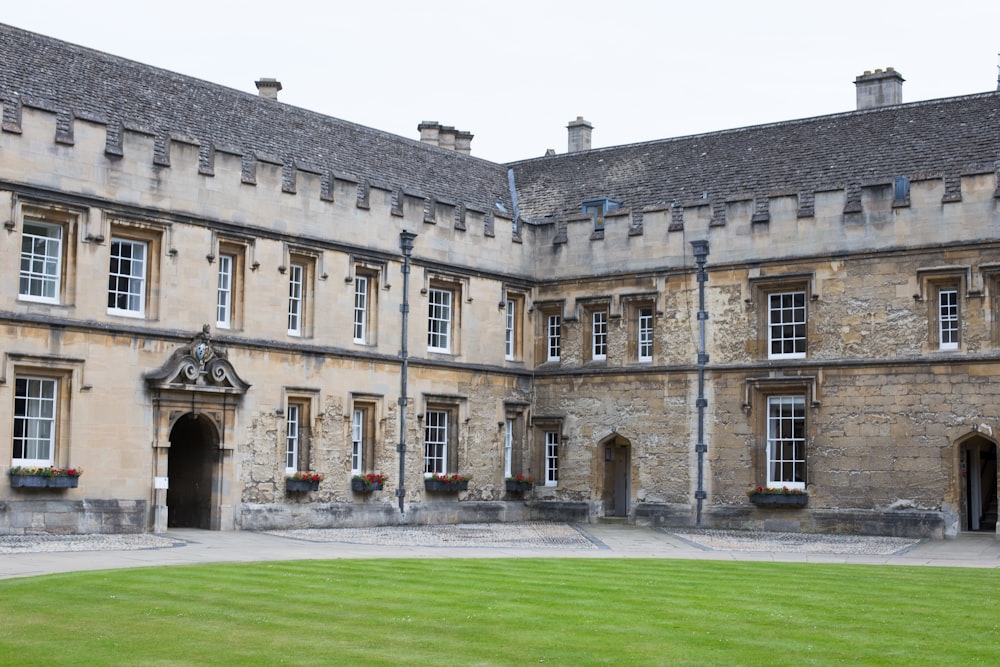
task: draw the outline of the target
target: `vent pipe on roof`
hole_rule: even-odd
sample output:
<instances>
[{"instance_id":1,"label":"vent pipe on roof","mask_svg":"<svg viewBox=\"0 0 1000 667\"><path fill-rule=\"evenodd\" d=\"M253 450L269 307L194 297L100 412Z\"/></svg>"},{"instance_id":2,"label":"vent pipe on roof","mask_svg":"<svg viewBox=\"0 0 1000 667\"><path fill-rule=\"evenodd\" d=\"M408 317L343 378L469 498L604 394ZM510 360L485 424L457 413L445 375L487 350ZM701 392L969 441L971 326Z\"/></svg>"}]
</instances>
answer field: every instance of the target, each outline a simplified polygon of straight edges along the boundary
<instances>
[{"instance_id":1,"label":"vent pipe on roof","mask_svg":"<svg viewBox=\"0 0 1000 667\"><path fill-rule=\"evenodd\" d=\"M568 133L568 152L571 153L590 150L593 125L581 116L577 116L576 120L572 121L567 125Z\"/></svg>"},{"instance_id":2,"label":"vent pipe on roof","mask_svg":"<svg viewBox=\"0 0 1000 667\"><path fill-rule=\"evenodd\" d=\"M903 77L891 67L885 70L877 69L873 72L865 71L863 75L856 77L855 81L857 102L857 110L862 110L898 104L902 104L902 89Z\"/></svg>"},{"instance_id":3,"label":"vent pipe on roof","mask_svg":"<svg viewBox=\"0 0 1000 667\"><path fill-rule=\"evenodd\" d=\"M274 78L263 77L255 82L259 96L269 99L276 100L278 99L278 93L282 88L282 84Z\"/></svg>"}]
</instances>

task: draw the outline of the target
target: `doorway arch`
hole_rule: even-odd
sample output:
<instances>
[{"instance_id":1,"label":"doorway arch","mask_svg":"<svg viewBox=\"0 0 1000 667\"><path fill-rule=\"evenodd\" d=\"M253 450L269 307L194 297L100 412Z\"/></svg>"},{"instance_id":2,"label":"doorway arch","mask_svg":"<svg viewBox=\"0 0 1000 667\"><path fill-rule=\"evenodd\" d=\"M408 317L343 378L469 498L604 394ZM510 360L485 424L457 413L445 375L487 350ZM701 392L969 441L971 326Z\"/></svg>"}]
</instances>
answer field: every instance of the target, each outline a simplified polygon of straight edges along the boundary
<instances>
[{"instance_id":1,"label":"doorway arch","mask_svg":"<svg viewBox=\"0 0 1000 667\"><path fill-rule=\"evenodd\" d=\"M208 529L212 528L213 493L217 484L219 452L219 435L212 421L203 415L188 413L178 419L170 431L167 467L169 479L169 485L166 496L168 527L175 528L183 527Z\"/></svg>"},{"instance_id":2,"label":"doorway arch","mask_svg":"<svg viewBox=\"0 0 1000 667\"><path fill-rule=\"evenodd\" d=\"M962 530L980 532L995 532L997 528L998 502L998 478L997 471L998 455L996 442L977 434L959 444L959 467L961 502L961 522Z\"/></svg>"},{"instance_id":3,"label":"doorway arch","mask_svg":"<svg viewBox=\"0 0 1000 667\"><path fill-rule=\"evenodd\" d=\"M605 517L627 517L630 509L631 449L631 442L626 438L618 433L614 433L599 444L598 450L603 460L603 471L601 496Z\"/></svg>"}]
</instances>

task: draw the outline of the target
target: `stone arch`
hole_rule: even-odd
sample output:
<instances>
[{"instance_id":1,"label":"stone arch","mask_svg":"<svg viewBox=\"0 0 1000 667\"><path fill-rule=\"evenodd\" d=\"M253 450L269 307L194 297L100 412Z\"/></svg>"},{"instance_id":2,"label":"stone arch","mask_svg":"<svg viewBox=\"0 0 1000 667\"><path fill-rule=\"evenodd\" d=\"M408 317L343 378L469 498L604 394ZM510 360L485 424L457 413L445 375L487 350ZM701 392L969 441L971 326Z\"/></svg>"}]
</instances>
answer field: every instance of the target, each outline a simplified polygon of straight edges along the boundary
<instances>
[{"instance_id":1,"label":"stone arch","mask_svg":"<svg viewBox=\"0 0 1000 667\"><path fill-rule=\"evenodd\" d=\"M998 481L998 444L989 427L982 427L976 424L972 431L962 436L955 441L958 501L959 517L959 530L977 532L997 532L998 503L1000 505L1000 481Z\"/></svg>"},{"instance_id":2,"label":"stone arch","mask_svg":"<svg viewBox=\"0 0 1000 667\"><path fill-rule=\"evenodd\" d=\"M183 524L214 529L235 529L234 507L237 503L237 488L232 460L236 439L234 434L237 412L243 396L251 386L239 376L223 349L214 344L209 333L209 325L205 326L191 341L175 350L163 365L145 376L145 381L152 398L154 414L154 498L153 529L158 532L168 529L168 514L168 499L172 462L184 468L197 468L203 476L206 468L194 464L200 457L212 455L216 460L211 465L211 491L207 525L202 514L196 522L186 518ZM175 440L196 444L180 444L180 448L193 447L188 458L170 452ZM198 495L199 504L204 504L206 495Z\"/></svg>"}]
</instances>

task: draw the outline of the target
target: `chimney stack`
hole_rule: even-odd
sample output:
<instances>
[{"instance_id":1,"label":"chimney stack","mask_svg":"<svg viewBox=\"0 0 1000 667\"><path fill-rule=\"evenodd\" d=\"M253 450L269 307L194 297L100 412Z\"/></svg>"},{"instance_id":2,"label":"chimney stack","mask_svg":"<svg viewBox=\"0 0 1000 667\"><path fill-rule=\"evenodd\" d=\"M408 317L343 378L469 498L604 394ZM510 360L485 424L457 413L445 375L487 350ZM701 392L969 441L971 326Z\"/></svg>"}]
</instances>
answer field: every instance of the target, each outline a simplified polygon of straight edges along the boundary
<instances>
[{"instance_id":1,"label":"chimney stack","mask_svg":"<svg viewBox=\"0 0 1000 667\"><path fill-rule=\"evenodd\" d=\"M568 152L571 153L590 150L593 125L581 116L577 116L576 121L570 121L567 127L568 131Z\"/></svg>"},{"instance_id":2,"label":"chimney stack","mask_svg":"<svg viewBox=\"0 0 1000 667\"><path fill-rule=\"evenodd\" d=\"M865 71L863 75L856 77L855 81L857 102L857 110L869 109L898 104L902 104L902 89L903 77L891 67L885 70L877 69L873 72Z\"/></svg>"},{"instance_id":3,"label":"chimney stack","mask_svg":"<svg viewBox=\"0 0 1000 667\"><path fill-rule=\"evenodd\" d=\"M282 88L282 84L274 78L263 77L254 83L258 90L259 96L269 99L276 100L278 99L278 93Z\"/></svg>"},{"instance_id":4,"label":"chimney stack","mask_svg":"<svg viewBox=\"0 0 1000 667\"><path fill-rule=\"evenodd\" d=\"M436 121L422 121L417 128L420 134L420 142L467 155L471 154L471 143L474 135L469 132L457 130L452 126L444 126Z\"/></svg>"}]
</instances>

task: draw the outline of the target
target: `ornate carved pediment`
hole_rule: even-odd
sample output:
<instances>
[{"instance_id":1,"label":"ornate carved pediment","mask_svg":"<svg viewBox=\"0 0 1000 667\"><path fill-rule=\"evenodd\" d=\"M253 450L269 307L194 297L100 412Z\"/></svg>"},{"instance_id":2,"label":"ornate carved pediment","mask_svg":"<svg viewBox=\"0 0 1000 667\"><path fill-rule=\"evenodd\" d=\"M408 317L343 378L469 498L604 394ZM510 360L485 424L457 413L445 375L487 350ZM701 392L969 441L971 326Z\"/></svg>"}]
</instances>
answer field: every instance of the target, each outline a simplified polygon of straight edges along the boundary
<instances>
[{"instance_id":1,"label":"ornate carved pediment","mask_svg":"<svg viewBox=\"0 0 1000 667\"><path fill-rule=\"evenodd\" d=\"M251 385L240 378L227 358L225 351L212 343L207 323L201 332L194 337L190 343L174 351L165 364L158 369L144 375L148 386L153 389L165 389L197 391L232 394L244 394Z\"/></svg>"}]
</instances>

